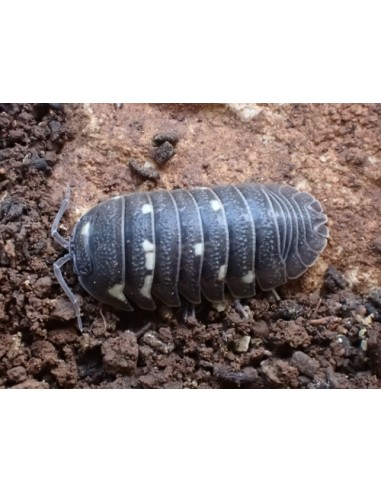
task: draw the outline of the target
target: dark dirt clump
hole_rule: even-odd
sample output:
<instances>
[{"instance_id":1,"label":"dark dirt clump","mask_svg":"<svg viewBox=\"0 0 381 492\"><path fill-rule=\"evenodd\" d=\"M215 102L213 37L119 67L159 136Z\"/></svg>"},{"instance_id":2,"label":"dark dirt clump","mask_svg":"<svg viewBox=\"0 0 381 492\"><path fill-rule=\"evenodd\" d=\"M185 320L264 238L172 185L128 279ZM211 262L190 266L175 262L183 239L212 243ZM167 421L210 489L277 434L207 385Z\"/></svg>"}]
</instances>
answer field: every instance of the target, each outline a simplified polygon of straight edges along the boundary
<instances>
[{"instance_id":1,"label":"dark dirt clump","mask_svg":"<svg viewBox=\"0 0 381 492\"><path fill-rule=\"evenodd\" d=\"M0 104L0 388L380 388L381 380L380 218L380 144L381 111L379 105L255 105L255 118L240 117L240 109L219 105L103 105L13 104ZM50 229L66 186L71 183L74 192L60 231L67 238L76 220L86 209L108 196L126 192L245 181L282 181L314 193L322 202L330 219L331 240L327 249L312 269L301 279L279 289L281 300L262 293L244 303L245 315L228 302L221 313L205 302L189 317L185 308L174 310L162 306L155 312L122 313L100 304L81 289L70 265L63 271L70 288L79 297L85 330L79 334L73 308L53 276L52 263L63 254L50 237ZM173 164L162 168L158 183L131 174L128 161L147 162L155 143L157 149L167 142L178 147L171 157Z\"/></svg>"}]
</instances>

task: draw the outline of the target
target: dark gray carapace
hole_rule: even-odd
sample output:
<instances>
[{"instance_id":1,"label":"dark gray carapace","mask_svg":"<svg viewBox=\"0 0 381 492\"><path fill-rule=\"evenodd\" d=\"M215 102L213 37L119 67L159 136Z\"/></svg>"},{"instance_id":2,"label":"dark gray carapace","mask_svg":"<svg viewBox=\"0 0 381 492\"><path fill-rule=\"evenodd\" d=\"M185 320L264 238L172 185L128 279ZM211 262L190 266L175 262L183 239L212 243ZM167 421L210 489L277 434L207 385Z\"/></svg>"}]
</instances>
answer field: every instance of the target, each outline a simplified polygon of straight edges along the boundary
<instances>
[{"instance_id":1,"label":"dark gray carapace","mask_svg":"<svg viewBox=\"0 0 381 492\"><path fill-rule=\"evenodd\" d=\"M130 302L144 310L152 310L156 308L155 298L170 307L179 307L181 295L192 304L201 303L201 293L208 301L221 302L224 298L225 283L234 298L247 298L255 296L255 283L264 291L271 290L303 274L316 260L327 244L328 233L327 218L319 202L311 195L286 185L249 183L185 190L143 192L117 196L100 203L87 212L76 224L72 237L67 241L58 232L59 223L69 203L68 190L52 227L52 237L69 252L54 264L54 270L60 284L74 305L80 329L82 325L77 300L62 276L61 267L71 259L80 283L86 291L101 302L129 311L133 309Z\"/></svg>"}]
</instances>

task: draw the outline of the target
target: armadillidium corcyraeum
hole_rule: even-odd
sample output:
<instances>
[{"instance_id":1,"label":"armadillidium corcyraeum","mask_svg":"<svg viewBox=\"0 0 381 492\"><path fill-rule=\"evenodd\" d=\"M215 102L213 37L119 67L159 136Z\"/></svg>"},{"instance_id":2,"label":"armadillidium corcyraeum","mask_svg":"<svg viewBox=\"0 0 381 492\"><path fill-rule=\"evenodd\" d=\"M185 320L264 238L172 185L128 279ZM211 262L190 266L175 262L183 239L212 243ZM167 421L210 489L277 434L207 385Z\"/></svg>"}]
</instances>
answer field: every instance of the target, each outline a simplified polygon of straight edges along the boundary
<instances>
[{"instance_id":1,"label":"armadillidium corcyraeum","mask_svg":"<svg viewBox=\"0 0 381 492\"><path fill-rule=\"evenodd\" d=\"M326 246L328 235L327 218L320 203L311 195L286 185L245 183L169 191L164 190L134 193L112 197L98 204L79 219L69 240L64 239L58 232L59 223L69 203L69 189L54 220L51 231L53 238L69 252L54 264L54 271L61 286L73 304L80 329L82 324L78 302L62 276L61 267L70 260L81 285L91 295L99 301L127 311L133 310L132 304L144 310L155 310L157 300L172 308L180 306L182 297L193 304L200 304L203 296L211 302L223 302L226 285L233 297L238 299L254 297L257 283L263 291L272 290L301 275L314 263Z\"/></svg>"}]
</instances>

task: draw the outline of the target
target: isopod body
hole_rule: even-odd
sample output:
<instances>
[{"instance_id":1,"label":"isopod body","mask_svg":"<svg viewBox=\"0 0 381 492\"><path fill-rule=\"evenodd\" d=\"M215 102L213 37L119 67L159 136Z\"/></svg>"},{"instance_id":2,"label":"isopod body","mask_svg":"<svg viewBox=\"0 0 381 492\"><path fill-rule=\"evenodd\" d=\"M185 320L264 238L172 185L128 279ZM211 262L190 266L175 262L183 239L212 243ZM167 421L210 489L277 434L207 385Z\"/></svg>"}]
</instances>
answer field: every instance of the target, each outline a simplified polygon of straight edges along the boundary
<instances>
[{"instance_id":1,"label":"isopod body","mask_svg":"<svg viewBox=\"0 0 381 492\"><path fill-rule=\"evenodd\" d=\"M58 232L58 226L69 200L67 195L52 226L52 236L70 252L55 263L54 267L57 278L75 306L77 316L80 324L79 309L74 296L64 280L60 269L67 261L72 260L74 269L83 288L99 301L126 310L133 310L132 304L146 310L156 309L156 299L173 308L181 304L180 294L192 304L200 304L202 295L211 302L223 302L226 284L234 298L254 297L256 282L263 291L271 290L304 273L316 260L327 244L328 233L327 218L320 203L311 195L286 185L245 183L236 185L226 185L169 191L164 190L134 193L114 197L100 203L83 215L75 226L72 237L67 242Z\"/></svg>"}]
</instances>

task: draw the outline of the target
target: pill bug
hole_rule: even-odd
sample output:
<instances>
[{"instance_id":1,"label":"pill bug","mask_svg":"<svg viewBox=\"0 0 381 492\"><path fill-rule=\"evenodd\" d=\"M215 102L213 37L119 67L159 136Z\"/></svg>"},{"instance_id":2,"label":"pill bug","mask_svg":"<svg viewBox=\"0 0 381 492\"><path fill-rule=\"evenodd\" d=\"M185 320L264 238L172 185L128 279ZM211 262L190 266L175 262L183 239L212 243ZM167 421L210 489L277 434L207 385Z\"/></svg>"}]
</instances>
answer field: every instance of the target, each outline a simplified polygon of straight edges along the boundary
<instances>
[{"instance_id":1,"label":"pill bug","mask_svg":"<svg viewBox=\"0 0 381 492\"><path fill-rule=\"evenodd\" d=\"M224 299L225 283L234 298L249 298L255 295L256 282L263 291L271 290L303 274L316 260L327 244L328 233L327 218L320 203L311 195L286 185L245 183L169 191L164 190L134 193L113 197L96 205L79 219L69 240L64 239L58 232L59 223L69 203L69 189L66 194L52 226L52 237L69 252L54 264L54 272L61 286L73 304L80 328L82 324L77 300L63 278L61 267L70 260L81 285L88 293L101 302L129 311L134 310L130 302L144 310L153 310L156 306L156 299L171 307L180 307L180 295L193 304L200 304L202 295L209 301L220 302Z\"/></svg>"}]
</instances>

